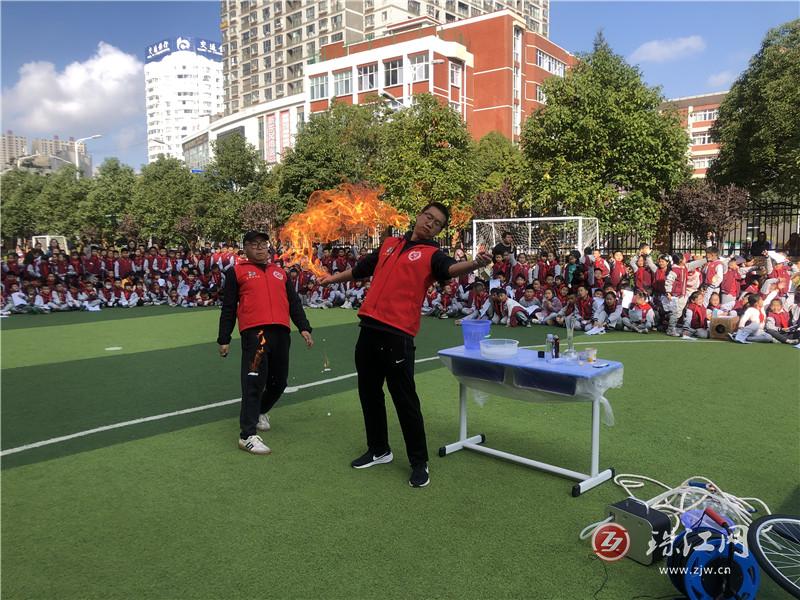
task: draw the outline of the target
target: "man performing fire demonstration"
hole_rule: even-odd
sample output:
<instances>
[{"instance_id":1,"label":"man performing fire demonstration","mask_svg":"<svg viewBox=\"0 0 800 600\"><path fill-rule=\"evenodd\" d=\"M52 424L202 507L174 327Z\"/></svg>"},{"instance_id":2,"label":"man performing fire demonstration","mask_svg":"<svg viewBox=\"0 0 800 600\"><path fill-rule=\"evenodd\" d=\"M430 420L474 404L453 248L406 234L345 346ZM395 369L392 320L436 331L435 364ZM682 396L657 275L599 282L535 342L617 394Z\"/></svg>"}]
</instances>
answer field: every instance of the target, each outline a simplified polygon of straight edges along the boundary
<instances>
[{"instance_id":1,"label":"man performing fire demonstration","mask_svg":"<svg viewBox=\"0 0 800 600\"><path fill-rule=\"evenodd\" d=\"M415 336L419 330L421 309L426 291L434 281L451 279L488 265L493 257L482 251L474 261L458 262L439 249L438 243L433 240L449 222L449 211L443 204L433 202L424 207L417 217L412 230L401 237L390 237L384 240L380 247L350 270L322 277L319 284L328 285L373 277L371 287L358 314L361 328L355 351L359 395L365 422L368 450L350 465L358 470L391 462L393 455L389 445L383 383L386 381L399 418L412 471L408 484L415 488L429 485L428 454L423 418L414 380Z\"/></svg>"}]
</instances>

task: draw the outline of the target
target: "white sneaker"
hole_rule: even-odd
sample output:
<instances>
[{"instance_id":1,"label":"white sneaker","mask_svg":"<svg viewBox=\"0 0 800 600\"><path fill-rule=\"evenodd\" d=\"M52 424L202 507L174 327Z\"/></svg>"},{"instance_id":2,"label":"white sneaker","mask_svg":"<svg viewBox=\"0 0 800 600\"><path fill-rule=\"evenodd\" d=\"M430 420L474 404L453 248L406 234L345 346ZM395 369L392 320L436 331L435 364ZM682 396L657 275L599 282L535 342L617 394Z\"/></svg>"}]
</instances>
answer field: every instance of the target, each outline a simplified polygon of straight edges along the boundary
<instances>
[{"instance_id":1,"label":"white sneaker","mask_svg":"<svg viewBox=\"0 0 800 600\"><path fill-rule=\"evenodd\" d=\"M264 413L259 415L258 421L256 427L258 431L269 431L271 428L268 414Z\"/></svg>"},{"instance_id":2,"label":"white sneaker","mask_svg":"<svg viewBox=\"0 0 800 600\"><path fill-rule=\"evenodd\" d=\"M239 448L250 453L260 455L266 455L271 453L271 449L264 444L262 438L257 435L252 435L245 439L239 439Z\"/></svg>"},{"instance_id":3,"label":"white sneaker","mask_svg":"<svg viewBox=\"0 0 800 600\"><path fill-rule=\"evenodd\" d=\"M348 301L346 301L342 306L342 308L346 309L350 309L352 308L352 304Z\"/></svg>"}]
</instances>

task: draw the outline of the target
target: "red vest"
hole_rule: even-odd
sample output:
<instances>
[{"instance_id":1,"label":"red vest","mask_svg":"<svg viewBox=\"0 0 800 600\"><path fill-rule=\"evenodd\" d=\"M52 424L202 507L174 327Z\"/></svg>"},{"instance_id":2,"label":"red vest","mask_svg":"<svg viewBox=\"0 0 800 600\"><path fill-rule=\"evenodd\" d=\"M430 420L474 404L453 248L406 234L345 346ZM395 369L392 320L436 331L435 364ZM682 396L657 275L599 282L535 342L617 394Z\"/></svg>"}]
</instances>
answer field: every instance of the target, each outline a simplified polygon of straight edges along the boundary
<instances>
[{"instance_id":1,"label":"red vest","mask_svg":"<svg viewBox=\"0 0 800 600\"><path fill-rule=\"evenodd\" d=\"M587 320L591 319L593 315L593 302L591 296L587 296L587 297L583 299L577 298L575 302L580 318Z\"/></svg>"},{"instance_id":2,"label":"red vest","mask_svg":"<svg viewBox=\"0 0 800 600\"><path fill-rule=\"evenodd\" d=\"M688 304L686 308L692 311L692 318L690 326L693 329L702 329L706 328L707 318L707 312L705 308L697 304Z\"/></svg>"},{"instance_id":3,"label":"red vest","mask_svg":"<svg viewBox=\"0 0 800 600\"><path fill-rule=\"evenodd\" d=\"M132 260L125 258L120 258L117 262L118 269L120 278L124 278L132 272Z\"/></svg>"},{"instance_id":4,"label":"red vest","mask_svg":"<svg viewBox=\"0 0 800 600\"><path fill-rule=\"evenodd\" d=\"M785 295L788 291L790 283L791 273L784 265L778 265L773 268L772 273L767 277L778 279L778 291L779 295Z\"/></svg>"},{"instance_id":5,"label":"red vest","mask_svg":"<svg viewBox=\"0 0 800 600\"><path fill-rule=\"evenodd\" d=\"M637 268L634 278L635 280L636 289L643 290L652 286L652 274L649 268L645 266Z\"/></svg>"},{"instance_id":6,"label":"red vest","mask_svg":"<svg viewBox=\"0 0 800 600\"><path fill-rule=\"evenodd\" d=\"M789 328L789 313L785 311L782 311L777 313L773 312L769 312L768 317L773 319L777 328Z\"/></svg>"},{"instance_id":7,"label":"red vest","mask_svg":"<svg viewBox=\"0 0 800 600\"><path fill-rule=\"evenodd\" d=\"M239 299L237 313L239 332L261 325L281 325L289 329L289 305L286 287L286 273L280 268L274 265L267 265L263 272L259 267L248 261L233 266L239 287Z\"/></svg>"},{"instance_id":8,"label":"red vest","mask_svg":"<svg viewBox=\"0 0 800 600\"><path fill-rule=\"evenodd\" d=\"M673 282L671 294L674 296L683 296L686 291L686 286L688 274L687 268L685 266L677 265L672 265L671 270L676 276L675 280Z\"/></svg>"},{"instance_id":9,"label":"red vest","mask_svg":"<svg viewBox=\"0 0 800 600\"><path fill-rule=\"evenodd\" d=\"M610 276L611 284L617 287L622 279L626 276L627 273L625 265L623 261L614 261L613 265L611 269Z\"/></svg>"},{"instance_id":10,"label":"red vest","mask_svg":"<svg viewBox=\"0 0 800 600\"><path fill-rule=\"evenodd\" d=\"M389 237L383 243L380 249L378 263L375 269L369 295L365 299L358 315L371 318L400 330L414 337L419 331L421 314L420 310L427 290L435 279L431 270L431 260L438 247L425 244L416 245L408 252L402 251L406 243L405 238Z\"/></svg>"},{"instance_id":11,"label":"red vest","mask_svg":"<svg viewBox=\"0 0 800 600\"><path fill-rule=\"evenodd\" d=\"M738 298L740 291L740 277L737 268L730 268L724 273L720 288L722 292L735 298Z\"/></svg>"},{"instance_id":12,"label":"red vest","mask_svg":"<svg viewBox=\"0 0 800 600\"><path fill-rule=\"evenodd\" d=\"M722 261L716 260L709 262L706 267L704 282L709 285L713 284L712 283L712 279L716 273L716 267L720 265Z\"/></svg>"},{"instance_id":13,"label":"red vest","mask_svg":"<svg viewBox=\"0 0 800 600\"><path fill-rule=\"evenodd\" d=\"M653 292L657 294L666 294L665 285L665 281L668 270L659 268L655 272L653 277L652 288Z\"/></svg>"}]
</instances>

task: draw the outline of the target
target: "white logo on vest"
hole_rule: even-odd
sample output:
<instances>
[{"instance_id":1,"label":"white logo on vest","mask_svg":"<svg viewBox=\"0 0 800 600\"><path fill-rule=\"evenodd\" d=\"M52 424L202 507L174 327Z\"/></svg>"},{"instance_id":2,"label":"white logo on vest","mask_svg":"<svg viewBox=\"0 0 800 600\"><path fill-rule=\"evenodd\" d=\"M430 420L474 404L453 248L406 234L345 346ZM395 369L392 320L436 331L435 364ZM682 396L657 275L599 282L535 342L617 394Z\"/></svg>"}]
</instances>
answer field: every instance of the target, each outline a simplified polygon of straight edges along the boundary
<instances>
[{"instance_id":1,"label":"white logo on vest","mask_svg":"<svg viewBox=\"0 0 800 600\"><path fill-rule=\"evenodd\" d=\"M278 271L273 271L272 273L274 277L280 280L282 280L284 279L284 275L282 272Z\"/></svg>"},{"instance_id":2,"label":"white logo on vest","mask_svg":"<svg viewBox=\"0 0 800 600\"><path fill-rule=\"evenodd\" d=\"M390 246L386 251L385 253L386 255L390 255L394 250L394 246Z\"/></svg>"},{"instance_id":3,"label":"white logo on vest","mask_svg":"<svg viewBox=\"0 0 800 600\"><path fill-rule=\"evenodd\" d=\"M422 255L422 252L418 251L413 251L409 252L408 257L410 261L415 261L419 259Z\"/></svg>"}]
</instances>

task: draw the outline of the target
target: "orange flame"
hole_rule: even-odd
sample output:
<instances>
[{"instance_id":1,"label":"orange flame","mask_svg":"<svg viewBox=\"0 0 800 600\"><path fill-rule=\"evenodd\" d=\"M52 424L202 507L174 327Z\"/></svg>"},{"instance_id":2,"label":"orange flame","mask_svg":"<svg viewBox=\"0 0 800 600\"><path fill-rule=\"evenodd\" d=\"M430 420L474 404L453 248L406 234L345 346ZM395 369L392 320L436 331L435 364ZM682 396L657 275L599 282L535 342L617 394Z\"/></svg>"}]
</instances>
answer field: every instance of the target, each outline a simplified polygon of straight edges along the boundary
<instances>
[{"instance_id":1,"label":"orange flame","mask_svg":"<svg viewBox=\"0 0 800 600\"><path fill-rule=\"evenodd\" d=\"M281 258L286 264L299 266L310 271L317 277L327 274L314 255L313 242L325 243L354 235L369 235L379 226L393 226L401 229L408 225L410 219L377 198L384 192L383 188L371 188L361 185L343 184L334 189L328 190L318 190L312 193L305 211L292 216L280 232L279 238L288 243L288 249Z\"/></svg>"}]
</instances>

